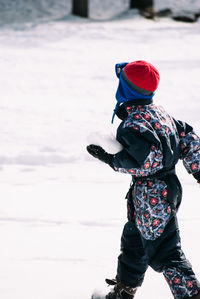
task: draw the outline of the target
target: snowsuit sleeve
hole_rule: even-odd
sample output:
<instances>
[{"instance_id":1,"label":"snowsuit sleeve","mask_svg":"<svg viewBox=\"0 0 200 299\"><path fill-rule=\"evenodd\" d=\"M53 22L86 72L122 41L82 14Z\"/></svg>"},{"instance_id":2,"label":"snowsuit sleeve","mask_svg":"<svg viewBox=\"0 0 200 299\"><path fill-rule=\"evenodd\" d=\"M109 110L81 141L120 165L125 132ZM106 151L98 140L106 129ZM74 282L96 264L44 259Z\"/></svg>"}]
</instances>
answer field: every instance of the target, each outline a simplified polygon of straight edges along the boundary
<instances>
[{"instance_id":1,"label":"snowsuit sleeve","mask_svg":"<svg viewBox=\"0 0 200 299\"><path fill-rule=\"evenodd\" d=\"M198 180L200 180L200 139L195 133L190 125L181 121L175 121L178 132L180 140L180 153L181 153L180 157L183 161L183 164L189 174L193 174L194 177Z\"/></svg>"},{"instance_id":2,"label":"snowsuit sleeve","mask_svg":"<svg viewBox=\"0 0 200 299\"><path fill-rule=\"evenodd\" d=\"M159 148L154 144L153 144L142 135L137 135L132 128L120 128L120 134L117 135L117 139L123 146L123 150L114 155L112 162L113 168L117 171L130 174L137 176L147 176L154 173L163 168L162 164L162 160L163 156Z\"/></svg>"}]
</instances>

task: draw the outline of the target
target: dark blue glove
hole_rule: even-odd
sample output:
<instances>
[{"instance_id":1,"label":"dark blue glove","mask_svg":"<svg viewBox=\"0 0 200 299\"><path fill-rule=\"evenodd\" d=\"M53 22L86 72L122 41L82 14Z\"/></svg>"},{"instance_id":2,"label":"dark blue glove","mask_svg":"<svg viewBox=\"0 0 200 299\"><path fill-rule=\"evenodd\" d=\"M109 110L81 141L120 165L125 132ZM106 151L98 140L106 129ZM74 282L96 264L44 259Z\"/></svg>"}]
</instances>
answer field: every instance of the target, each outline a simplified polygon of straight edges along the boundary
<instances>
[{"instance_id":1,"label":"dark blue glove","mask_svg":"<svg viewBox=\"0 0 200 299\"><path fill-rule=\"evenodd\" d=\"M200 184L200 171L198 172L193 174L194 178L198 181L196 182Z\"/></svg>"},{"instance_id":2,"label":"dark blue glove","mask_svg":"<svg viewBox=\"0 0 200 299\"><path fill-rule=\"evenodd\" d=\"M105 163L110 165L112 168L112 159L114 155L108 153L101 147L100 146L91 144L92 145L87 146L87 150L89 153L90 154L94 157Z\"/></svg>"}]
</instances>

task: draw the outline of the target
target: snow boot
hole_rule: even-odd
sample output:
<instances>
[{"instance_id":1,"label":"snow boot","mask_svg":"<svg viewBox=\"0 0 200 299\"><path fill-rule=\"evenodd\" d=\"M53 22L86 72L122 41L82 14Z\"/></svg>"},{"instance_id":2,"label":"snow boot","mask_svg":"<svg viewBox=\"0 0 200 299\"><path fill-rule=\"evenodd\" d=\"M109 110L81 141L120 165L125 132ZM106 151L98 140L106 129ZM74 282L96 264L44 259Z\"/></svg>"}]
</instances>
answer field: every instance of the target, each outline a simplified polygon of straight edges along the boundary
<instances>
[{"instance_id":1,"label":"snow boot","mask_svg":"<svg viewBox=\"0 0 200 299\"><path fill-rule=\"evenodd\" d=\"M126 286L114 279L106 279L106 283L110 286L114 286L113 290L106 295L105 299L133 299L136 292L137 288L134 288Z\"/></svg>"}]
</instances>

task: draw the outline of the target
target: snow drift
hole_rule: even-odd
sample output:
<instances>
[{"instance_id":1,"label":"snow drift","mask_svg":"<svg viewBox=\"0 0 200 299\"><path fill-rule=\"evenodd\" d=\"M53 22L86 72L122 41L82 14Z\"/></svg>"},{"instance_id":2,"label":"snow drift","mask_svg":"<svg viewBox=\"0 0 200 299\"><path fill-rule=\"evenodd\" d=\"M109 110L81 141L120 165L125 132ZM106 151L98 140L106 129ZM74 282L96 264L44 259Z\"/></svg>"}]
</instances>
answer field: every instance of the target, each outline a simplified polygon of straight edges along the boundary
<instances>
[{"instance_id":1,"label":"snow drift","mask_svg":"<svg viewBox=\"0 0 200 299\"><path fill-rule=\"evenodd\" d=\"M130 6L130 1L128 0L100 0L102 1L96 0L90 0L89 3L89 17L93 19L105 20L108 19L112 18L128 10Z\"/></svg>"},{"instance_id":2,"label":"snow drift","mask_svg":"<svg viewBox=\"0 0 200 299\"><path fill-rule=\"evenodd\" d=\"M200 0L169 0L165 1L161 0L154 0L154 5L156 10L164 9L166 8L170 8L173 12L175 14L181 14L185 15L186 14L200 12Z\"/></svg>"},{"instance_id":3,"label":"snow drift","mask_svg":"<svg viewBox=\"0 0 200 299\"><path fill-rule=\"evenodd\" d=\"M20 0L0 0L0 24L16 23L27 22L34 22L40 20L49 20L61 18L71 13L72 4L72 0L55 0L57 1L49 0L36 0L32 1Z\"/></svg>"}]
</instances>

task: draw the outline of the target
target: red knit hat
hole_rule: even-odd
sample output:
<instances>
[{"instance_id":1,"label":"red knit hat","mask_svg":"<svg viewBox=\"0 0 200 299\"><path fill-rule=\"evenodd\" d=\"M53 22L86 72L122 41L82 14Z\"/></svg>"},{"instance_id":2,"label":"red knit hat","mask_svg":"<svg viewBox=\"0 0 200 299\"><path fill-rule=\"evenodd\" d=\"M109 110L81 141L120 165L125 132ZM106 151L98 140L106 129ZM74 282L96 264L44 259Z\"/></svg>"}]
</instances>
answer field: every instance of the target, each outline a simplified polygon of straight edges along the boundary
<instances>
[{"instance_id":1,"label":"red knit hat","mask_svg":"<svg viewBox=\"0 0 200 299\"><path fill-rule=\"evenodd\" d=\"M160 76L158 70L151 64L145 61L140 60L142 61L137 61L129 63L125 66L124 71L125 75L133 84L142 89L147 91L154 92L157 88L160 80Z\"/></svg>"}]
</instances>

